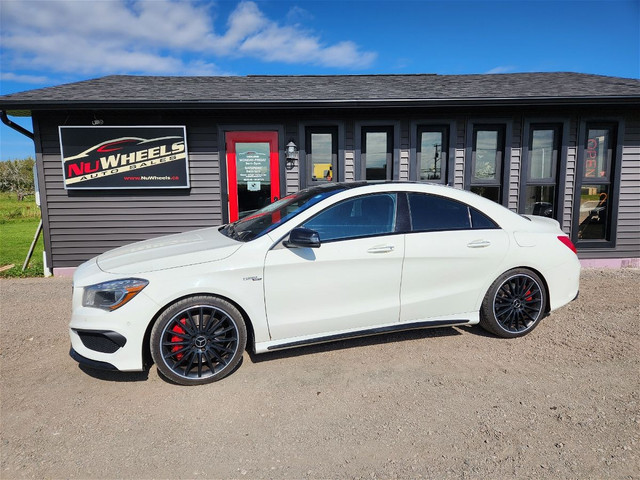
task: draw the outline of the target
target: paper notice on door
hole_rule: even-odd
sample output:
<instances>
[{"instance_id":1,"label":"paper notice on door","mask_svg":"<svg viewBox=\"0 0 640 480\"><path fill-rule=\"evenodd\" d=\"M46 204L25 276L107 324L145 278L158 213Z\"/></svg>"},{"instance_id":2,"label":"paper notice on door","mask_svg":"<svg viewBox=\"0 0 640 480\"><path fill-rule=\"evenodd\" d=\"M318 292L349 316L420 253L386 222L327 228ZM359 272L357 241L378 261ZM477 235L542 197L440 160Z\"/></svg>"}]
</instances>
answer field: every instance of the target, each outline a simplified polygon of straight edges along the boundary
<instances>
[{"instance_id":1,"label":"paper notice on door","mask_svg":"<svg viewBox=\"0 0 640 480\"><path fill-rule=\"evenodd\" d=\"M248 182L247 185L247 190L250 191L260 191L261 187L261 183L259 182Z\"/></svg>"}]
</instances>

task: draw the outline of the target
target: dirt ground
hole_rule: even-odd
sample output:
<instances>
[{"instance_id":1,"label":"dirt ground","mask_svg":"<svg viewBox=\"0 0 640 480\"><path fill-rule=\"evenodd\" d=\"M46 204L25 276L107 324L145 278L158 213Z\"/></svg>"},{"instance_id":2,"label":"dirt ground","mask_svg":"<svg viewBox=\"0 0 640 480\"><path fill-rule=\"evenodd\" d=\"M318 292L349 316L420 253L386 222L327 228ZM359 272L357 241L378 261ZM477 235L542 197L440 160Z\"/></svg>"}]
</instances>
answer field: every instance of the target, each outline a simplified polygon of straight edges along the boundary
<instances>
[{"instance_id":1,"label":"dirt ground","mask_svg":"<svg viewBox=\"0 0 640 480\"><path fill-rule=\"evenodd\" d=\"M0 478L292 478L549 478L640 478L640 270L583 270L580 299L547 317L535 331L522 339L504 340L485 334L478 328L445 328L348 341L258 356L245 355L241 368L223 381L202 387L179 387L161 380L154 366L149 372L128 374L103 372L80 368L68 355L67 325L70 313L70 278L1 280L0 372L1 376Z\"/></svg>"}]
</instances>

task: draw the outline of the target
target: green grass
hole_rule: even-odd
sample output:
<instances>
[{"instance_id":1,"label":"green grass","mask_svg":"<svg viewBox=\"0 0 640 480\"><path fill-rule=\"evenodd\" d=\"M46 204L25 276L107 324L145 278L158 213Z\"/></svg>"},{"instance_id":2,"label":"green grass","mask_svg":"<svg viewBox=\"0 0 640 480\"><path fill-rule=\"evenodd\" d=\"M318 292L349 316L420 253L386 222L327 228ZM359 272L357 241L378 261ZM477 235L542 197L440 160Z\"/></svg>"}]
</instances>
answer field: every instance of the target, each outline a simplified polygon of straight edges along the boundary
<instances>
[{"instance_id":1,"label":"green grass","mask_svg":"<svg viewBox=\"0 0 640 480\"><path fill-rule=\"evenodd\" d=\"M40 213L32 195L21 202L17 201L15 194L0 193L0 267L11 264L15 264L11 269L0 272L0 277L30 277L43 275L43 262L42 258L43 246L42 233L38 240L29 264L26 270L22 273L22 266L27 255L35 234L40 218Z\"/></svg>"}]
</instances>

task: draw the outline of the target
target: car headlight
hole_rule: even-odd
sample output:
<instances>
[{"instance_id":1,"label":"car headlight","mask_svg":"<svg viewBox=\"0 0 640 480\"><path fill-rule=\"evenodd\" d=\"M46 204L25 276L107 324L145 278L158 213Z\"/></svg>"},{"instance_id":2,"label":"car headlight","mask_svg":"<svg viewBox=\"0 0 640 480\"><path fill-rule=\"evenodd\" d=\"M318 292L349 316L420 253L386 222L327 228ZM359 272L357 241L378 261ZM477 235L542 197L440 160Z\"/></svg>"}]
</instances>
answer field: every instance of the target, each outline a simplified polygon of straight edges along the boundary
<instances>
[{"instance_id":1,"label":"car headlight","mask_svg":"<svg viewBox=\"0 0 640 480\"><path fill-rule=\"evenodd\" d=\"M85 287L84 289L82 305L85 307L92 307L112 311L126 304L148 285L148 281L142 279L131 278L106 282Z\"/></svg>"}]
</instances>

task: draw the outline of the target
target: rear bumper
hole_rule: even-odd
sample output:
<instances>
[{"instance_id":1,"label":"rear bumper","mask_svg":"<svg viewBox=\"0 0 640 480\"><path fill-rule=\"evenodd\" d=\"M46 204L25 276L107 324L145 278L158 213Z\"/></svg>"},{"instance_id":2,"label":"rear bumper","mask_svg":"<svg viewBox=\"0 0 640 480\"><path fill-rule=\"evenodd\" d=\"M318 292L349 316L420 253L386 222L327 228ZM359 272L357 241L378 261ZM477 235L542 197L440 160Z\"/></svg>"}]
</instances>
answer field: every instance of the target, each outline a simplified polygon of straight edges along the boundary
<instances>
[{"instance_id":1,"label":"rear bumper","mask_svg":"<svg viewBox=\"0 0 640 480\"><path fill-rule=\"evenodd\" d=\"M545 278L548 284L550 299L550 311L553 311L571 302L577 298L579 293L580 271L580 264L576 257L545 272Z\"/></svg>"}]
</instances>

